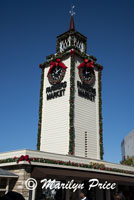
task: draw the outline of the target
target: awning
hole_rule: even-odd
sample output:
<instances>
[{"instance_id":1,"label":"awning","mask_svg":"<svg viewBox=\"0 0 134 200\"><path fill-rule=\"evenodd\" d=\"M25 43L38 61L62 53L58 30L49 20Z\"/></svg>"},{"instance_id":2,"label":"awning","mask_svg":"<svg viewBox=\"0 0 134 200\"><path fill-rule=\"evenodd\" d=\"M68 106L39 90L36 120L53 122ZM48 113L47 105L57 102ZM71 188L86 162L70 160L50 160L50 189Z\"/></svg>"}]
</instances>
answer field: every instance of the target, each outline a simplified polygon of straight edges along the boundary
<instances>
[{"instance_id":1,"label":"awning","mask_svg":"<svg viewBox=\"0 0 134 200\"><path fill-rule=\"evenodd\" d=\"M1 168L0 169L0 177L9 178L18 178L18 175L12 173L8 171Z\"/></svg>"},{"instance_id":2,"label":"awning","mask_svg":"<svg viewBox=\"0 0 134 200\"><path fill-rule=\"evenodd\" d=\"M91 171L86 171L70 169L59 168L51 167L40 167L34 166L32 173L32 177L36 179L41 179L41 180L45 178L49 179L52 178L58 180L70 180L70 179L83 181L95 178L99 180L104 181L113 182L128 185L134 185L134 177L128 176L122 174L120 175L107 173L103 173Z\"/></svg>"}]
</instances>

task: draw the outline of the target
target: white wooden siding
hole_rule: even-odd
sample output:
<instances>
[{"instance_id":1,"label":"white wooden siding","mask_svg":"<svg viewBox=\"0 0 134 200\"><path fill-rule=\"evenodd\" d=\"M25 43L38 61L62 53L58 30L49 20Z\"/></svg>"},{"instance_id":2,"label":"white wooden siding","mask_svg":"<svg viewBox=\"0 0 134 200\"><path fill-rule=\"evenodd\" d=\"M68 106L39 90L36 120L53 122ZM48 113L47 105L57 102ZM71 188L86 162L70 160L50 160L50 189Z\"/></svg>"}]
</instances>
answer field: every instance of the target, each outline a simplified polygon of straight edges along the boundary
<instances>
[{"instance_id":1,"label":"white wooden siding","mask_svg":"<svg viewBox=\"0 0 134 200\"><path fill-rule=\"evenodd\" d=\"M79 77L77 66L81 63L83 62L83 60L77 56L75 58L75 65L76 63L75 70L75 155L78 156L84 157L85 155L85 132L87 132L87 141L88 145L87 150L87 157L89 158L100 159L100 157L99 150L100 152L99 143L99 121L98 102L98 72L95 72L96 80L94 87L95 89L96 87L96 93L95 102L85 99L79 96L78 95L77 81L81 81Z\"/></svg>"}]
</instances>

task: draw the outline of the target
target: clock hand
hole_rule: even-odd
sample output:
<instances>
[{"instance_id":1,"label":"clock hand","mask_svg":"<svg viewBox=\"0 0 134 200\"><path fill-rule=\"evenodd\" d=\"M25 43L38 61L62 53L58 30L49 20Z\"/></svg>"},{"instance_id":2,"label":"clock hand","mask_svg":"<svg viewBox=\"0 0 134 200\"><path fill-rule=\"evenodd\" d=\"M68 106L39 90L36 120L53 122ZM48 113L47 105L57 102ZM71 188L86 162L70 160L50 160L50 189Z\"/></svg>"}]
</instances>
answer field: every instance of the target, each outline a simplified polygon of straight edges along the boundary
<instances>
[{"instance_id":1,"label":"clock hand","mask_svg":"<svg viewBox=\"0 0 134 200\"><path fill-rule=\"evenodd\" d=\"M55 74L57 74L59 70L57 69L55 69Z\"/></svg>"},{"instance_id":2,"label":"clock hand","mask_svg":"<svg viewBox=\"0 0 134 200\"><path fill-rule=\"evenodd\" d=\"M55 74L57 74L57 69L55 69Z\"/></svg>"},{"instance_id":3,"label":"clock hand","mask_svg":"<svg viewBox=\"0 0 134 200\"><path fill-rule=\"evenodd\" d=\"M61 70L60 68L58 71L57 69L57 73Z\"/></svg>"}]
</instances>

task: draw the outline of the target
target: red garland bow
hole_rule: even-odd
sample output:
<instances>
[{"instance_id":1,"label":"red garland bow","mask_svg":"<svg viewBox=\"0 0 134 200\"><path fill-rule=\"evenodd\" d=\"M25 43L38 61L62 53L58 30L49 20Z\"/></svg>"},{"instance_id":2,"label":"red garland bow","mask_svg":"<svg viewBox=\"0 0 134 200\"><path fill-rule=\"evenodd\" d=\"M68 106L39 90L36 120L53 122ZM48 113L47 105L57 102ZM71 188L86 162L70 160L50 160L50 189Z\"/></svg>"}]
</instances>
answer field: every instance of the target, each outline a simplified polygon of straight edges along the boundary
<instances>
[{"instance_id":1,"label":"red garland bow","mask_svg":"<svg viewBox=\"0 0 134 200\"><path fill-rule=\"evenodd\" d=\"M83 66L94 68L94 62L90 61L87 60L89 59L85 59L84 62L79 65L78 68L79 70L81 67L85 67Z\"/></svg>"},{"instance_id":2,"label":"red garland bow","mask_svg":"<svg viewBox=\"0 0 134 200\"><path fill-rule=\"evenodd\" d=\"M20 155L22 156L18 159L17 163L21 162L19 161L24 161L24 160L29 162L30 165L31 163L28 155L23 156L25 155Z\"/></svg>"},{"instance_id":3,"label":"red garland bow","mask_svg":"<svg viewBox=\"0 0 134 200\"><path fill-rule=\"evenodd\" d=\"M62 67L65 71L67 67L62 63L60 59L56 59L56 62L51 62L50 64L50 68L48 72L47 77L49 75L52 69L55 65L58 66Z\"/></svg>"}]
</instances>

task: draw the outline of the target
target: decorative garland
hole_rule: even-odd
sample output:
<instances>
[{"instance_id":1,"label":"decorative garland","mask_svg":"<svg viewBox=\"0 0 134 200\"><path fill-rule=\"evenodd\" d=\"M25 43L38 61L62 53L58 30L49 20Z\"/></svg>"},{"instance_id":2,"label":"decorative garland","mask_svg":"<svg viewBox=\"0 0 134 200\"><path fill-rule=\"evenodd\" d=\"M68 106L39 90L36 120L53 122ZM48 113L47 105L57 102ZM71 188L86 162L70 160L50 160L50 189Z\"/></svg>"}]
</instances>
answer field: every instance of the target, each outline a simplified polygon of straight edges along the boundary
<instances>
[{"instance_id":1,"label":"decorative garland","mask_svg":"<svg viewBox=\"0 0 134 200\"><path fill-rule=\"evenodd\" d=\"M99 138L100 146L100 159L103 160L104 151L103 150L103 134L102 119L102 97L101 93L102 89L101 76L101 71L99 71L98 74L98 81L99 85L98 83L99 88L98 86L99 98L99 136L100 140Z\"/></svg>"},{"instance_id":2,"label":"decorative garland","mask_svg":"<svg viewBox=\"0 0 134 200\"><path fill-rule=\"evenodd\" d=\"M62 58L64 56L70 55L70 53L71 51L69 50L73 49L75 50L75 54L81 56L81 58L86 59L90 60L88 61L92 61L94 62L94 66L99 70L101 69L102 71L103 67L101 65L96 63L97 60L96 57L95 57L91 55L87 55L87 54L83 52L83 53L79 51L79 50L74 47L70 46L72 47L68 47L65 51L61 53L57 53L56 55L52 54L46 57L47 59L48 60L40 65L44 68L49 65L51 61L56 61L57 58Z\"/></svg>"},{"instance_id":3,"label":"decorative garland","mask_svg":"<svg viewBox=\"0 0 134 200\"><path fill-rule=\"evenodd\" d=\"M95 163L91 162L88 164L79 163L75 162L71 162L70 160L68 161L57 160L42 158L31 157L31 159L28 155L24 156L23 155L19 157L9 158L1 160L0 159L0 164L7 163L15 162L18 163L21 161L23 161L25 160L29 162L29 164L32 162L37 162L50 164L54 164L68 166L72 166L86 168L94 169L98 170L102 170L106 171L122 173L126 174L130 174L134 175L134 172L133 171L123 170L115 168L111 168L107 167L102 163ZM26 156L28 156L28 160L26 160ZM24 158L25 159L21 160L20 159L21 158L24 157ZM19 162L17 161L19 160Z\"/></svg>"},{"instance_id":4,"label":"decorative garland","mask_svg":"<svg viewBox=\"0 0 134 200\"><path fill-rule=\"evenodd\" d=\"M40 142L41 132L42 118L42 112L43 98L43 91L44 77L44 67L43 69L41 64L40 63L40 68L42 68L41 81L40 95L39 110L39 114L38 129L37 144L37 150L40 150Z\"/></svg>"},{"instance_id":5,"label":"decorative garland","mask_svg":"<svg viewBox=\"0 0 134 200\"><path fill-rule=\"evenodd\" d=\"M75 144L74 140L75 136L74 121L74 101L75 85L75 67L74 69L75 65L74 56L75 51L72 50L71 53L71 61L70 76L70 124L69 135L70 139L69 142L69 153L70 155L74 155L74 148Z\"/></svg>"}]
</instances>

